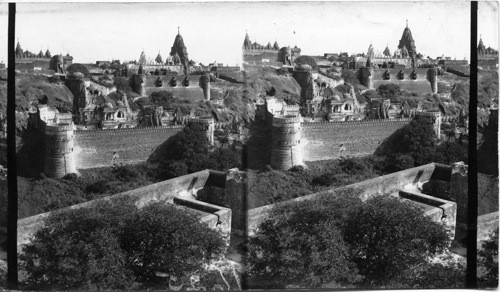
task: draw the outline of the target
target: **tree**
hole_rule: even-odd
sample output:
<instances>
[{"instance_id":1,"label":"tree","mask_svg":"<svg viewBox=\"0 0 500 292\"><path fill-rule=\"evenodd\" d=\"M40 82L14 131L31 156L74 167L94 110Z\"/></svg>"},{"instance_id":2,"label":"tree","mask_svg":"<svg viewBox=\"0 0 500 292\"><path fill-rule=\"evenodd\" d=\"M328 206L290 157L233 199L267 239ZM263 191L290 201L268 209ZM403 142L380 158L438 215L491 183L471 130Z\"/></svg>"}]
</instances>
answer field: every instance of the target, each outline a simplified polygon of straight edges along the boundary
<instances>
[{"instance_id":1,"label":"tree","mask_svg":"<svg viewBox=\"0 0 500 292\"><path fill-rule=\"evenodd\" d=\"M448 259L444 263L436 262L427 262L408 269L387 284L383 284L376 287L377 288L390 289L462 289L466 287L466 269L465 265Z\"/></svg>"},{"instance_id":2,"label":"tree","mask_svg":"<svg viewBox=\"0 0 500 292\"><path fill-rule=\"evenodd\" d=\"M478 260L481 266L484 267L484 275L479 279L482 284L482 286L490 288L497 287L498 285L498 275L499 271L498 266L498 236L499 232L496 228L490 235L490 237L482 243L482 249L478 253Z\"/></svg>"},{"instance_id":3,"label":"tree","mask_svg":"<svg viewBox=\"0 0 500 292\"><path fill-rule=\"evenodd\" d=\"M395 102L399 101L399 97L402 95L400 86L398 84L390 83L388 84L383 84L378 87L377 91L379 95L383 98L389 99L392 101L390 102Z\"/></svg>"},{"instance_id":4,"label":"tree","mask_svg":"<svg viewBox=\"0 0 500 292\"><path fill-rule=\"evenodd\" d=\"M282 288L289 284L301 287L309 287L363 285L373 285L378 286L392 282L422 265L426 264L429 258L444 250L450 244L446 228L439 223L434 222L423 214L421 209L410 203L391 196L378 196L362 202L354 192L350 191L306 201L288 203L275 207L268 218L259 225L255 235L249 239L249 276L251 283L262 281L268 287Z\"/></svg>"},{"instance_id":5,"label":"tree","mask_svg":"<svg viewBox=\"0 0 500 292\"><path fill-rule=\"evenodd\" d=\"M132 91L132 89L129 82L130 81L125 78L116 76L118 77L114 77L114 79L113 83L118 91L121 91L127 93Z\"/></svg>"},{"instance_id":6,"label":"tree","mask_svg":"<svg viewBox=\"0 0 500 292\"><path fill-rule=\"evenodd\" d=\"M361 274L376 282L384 281L392 278L409 268L424 263L428 257L432 256L445 249L449 243L447 231L443 225L435 222L423 215L422 210L409 202L390 196L377 196L367 200L356 209L346 220L344 227L344 237L351 249L351 260L355 262L360 270Z\"/></svg>"},{"instance_id":7,"label":"tree","mask_svg":"<svg viewBox=\"0 0 500 292\"><path fill-rule=\"evenodd\" d=\"M337 283L346 285L360 280L355 266L349 259L349 248L344 241L339 227L342 217L355 205L360 204L360 200L354 197L337 198L330 200L321 200L322 205L316 202L306 201L298 203L290 203L274 209L268 219L261 223L255 236L250 238L248 247L249 251L248 263L250 284L260 288L283 288L289 285L301 287L320 287Z\"/></svg>"},{"instance_id":8,"label":"tree","mask_svg":"<svg viewBox=\"0 0 500 292\"><path fill-rule=\"evenodd\" d=\"M103 201L89 209L76 209L53 215L47 219L46 225L36 232L32 241L24 246L20 258L27 273L26 282L29 286L38 288L75 289L129 289L160 280L155 273L162 272L179 277L191 274L198 270L202 270L204 265L221 256L225 245L219 233L198 220L198 218L174 206L160 202L151 204L139 209L130 201L125 200L114 203Z\"/></svg>"},{"instance_id":9,"label":"tree","mask_svg":"<svg viewBox=\"0 0 500 292\"><path fill-rule=\"evenodd\" d=\"M159 174L160 178L165 179L169 179L185 175L188 173L188 166L183 161L165 160L161 160L159 166L160 173Z\"/></svg>"},{"instance_id":10,"label":"tree","mask_svg":"<svg viewBox=\"0 0 500 292\"><path fill-rule=\"evenodd\" d=\"M359 84L359 77L355 71L344 69L346 70L342 70L341 76L344 80L344 82L349 84L354 85Z\"/></svg>"},{"instance_id":11,"label":"tree","mask_svg":"<svg viewBox=\"0 0 500 292\"><path fill-rule=\"evenodd\" d=\"M414 167L414 161L413 157L407 154L401 154L398 153L394 154L390 154L386 156L386 162L384 170L385 173L390 173L399 171L407 169Z\"/></svg>"},{"instance_id":12,"label":"tree","mask_svg":"<svg viewBox=\"0 0 500 292\"><path fill-rule=\"evenodd\" d=\"M427 117L417 117L411 121L411 123L398 130L389 137L376 149L375 154L378 155L385 155L398 153L410 155L414 160L416 166L417 166L432 162L435 158L436 148L436 139L432 124L430 124Z\"/></svg>"}]
</instances>

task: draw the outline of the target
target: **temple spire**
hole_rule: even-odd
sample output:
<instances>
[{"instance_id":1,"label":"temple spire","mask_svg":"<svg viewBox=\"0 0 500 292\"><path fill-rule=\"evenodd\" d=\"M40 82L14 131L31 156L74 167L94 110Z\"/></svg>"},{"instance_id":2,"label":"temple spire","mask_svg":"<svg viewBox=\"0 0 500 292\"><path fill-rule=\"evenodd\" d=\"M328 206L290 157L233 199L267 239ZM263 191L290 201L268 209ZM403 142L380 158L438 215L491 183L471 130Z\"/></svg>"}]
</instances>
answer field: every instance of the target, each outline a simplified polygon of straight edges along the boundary
<instances>
[{"instance_id":1,"label":"temple spire","mask_svg":"<svg viewBox=\"0 0 500 292\"><path fill-rule=\"evenodd\" d=\"M406 18L406 28L408 28L408 20Z\"/></svg>"},{"instance_id":2,"label":"temple spire","mask_svg":"<svg viewBox=\"0 0 500 292\"><path fill-rule=\"evenodd\" d=\"M178 33L180 36L180 27L178 25Z\"/></svg>"}]
</instances>

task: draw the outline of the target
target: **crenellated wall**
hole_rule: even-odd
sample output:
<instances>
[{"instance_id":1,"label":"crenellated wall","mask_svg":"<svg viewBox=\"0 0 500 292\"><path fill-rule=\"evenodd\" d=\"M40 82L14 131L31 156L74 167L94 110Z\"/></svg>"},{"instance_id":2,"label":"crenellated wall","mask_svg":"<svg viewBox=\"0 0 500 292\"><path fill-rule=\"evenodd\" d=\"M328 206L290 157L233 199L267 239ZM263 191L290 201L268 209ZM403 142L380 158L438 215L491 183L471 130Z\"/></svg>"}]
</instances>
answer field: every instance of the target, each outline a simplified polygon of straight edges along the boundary
<instances>
[{"instance_id":1,"label":"crenellated wall","mask_svg":"<svg viewBox=\"0 0 500 292\"><path fill-rule=\"evenodd\" d=\"M403 127L410 122L410 119L398 119L396 120L353 121L343 122L327 122L311 123L305 122L301 124L302 134L301 141L304 161L311 161L333 159L346 155L357 156L373 154L377 147L387 138L397 130ZM341 154L341 147L343 150Z\"/></svg>"}]
</instances>

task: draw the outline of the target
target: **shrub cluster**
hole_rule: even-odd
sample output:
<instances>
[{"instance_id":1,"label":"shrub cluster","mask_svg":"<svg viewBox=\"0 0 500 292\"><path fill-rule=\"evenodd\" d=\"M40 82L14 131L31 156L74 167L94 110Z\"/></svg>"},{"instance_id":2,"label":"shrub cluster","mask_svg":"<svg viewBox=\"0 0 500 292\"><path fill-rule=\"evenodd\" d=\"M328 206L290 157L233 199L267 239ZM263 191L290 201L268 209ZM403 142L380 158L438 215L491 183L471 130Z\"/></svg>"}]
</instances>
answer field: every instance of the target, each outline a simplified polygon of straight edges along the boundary
<instances>
[{"instance_id":1,"label":"shrub cluster","mask_svg":"<svg viewBox=\"0 0 500 292\"><path fill-rule=\"evenodd\" d=\"M260 224L254 237L250 237L248 265L250 284L257 288L283 288L291 285L295 287L338 287L365 286L376 287L382 283L386 283L395 278L404 271L427 262L428 258L444 250L450 242L445 227L422 215L422 211L414 205L390 196L378 196L363 202L353 193L343 193L335 196L323 197L313 201L294 202L275 207L269 217Z\"/></svg>"},{"instance_id":2,"label":"shrub cluster","mask_svg":"<svg viewBox=\"0 0 500 292\"><path fill-rule=\"evenodd\" d=\"M223 238L216 230L211 229L192 215L174 206L160 202L151 204L139 209L131 202L126 201L114 203L104 201L90 209L78 209L51 216L44 227L37 231L31 242L24 246L20 258L27 275L25 283L28 287L40 289L123 289L144 288L150 285L168 285L168 278L157 276L163 274L181 278L194 273L210 262L221 257L225 246Z\"/></svg>"}]
</instances>

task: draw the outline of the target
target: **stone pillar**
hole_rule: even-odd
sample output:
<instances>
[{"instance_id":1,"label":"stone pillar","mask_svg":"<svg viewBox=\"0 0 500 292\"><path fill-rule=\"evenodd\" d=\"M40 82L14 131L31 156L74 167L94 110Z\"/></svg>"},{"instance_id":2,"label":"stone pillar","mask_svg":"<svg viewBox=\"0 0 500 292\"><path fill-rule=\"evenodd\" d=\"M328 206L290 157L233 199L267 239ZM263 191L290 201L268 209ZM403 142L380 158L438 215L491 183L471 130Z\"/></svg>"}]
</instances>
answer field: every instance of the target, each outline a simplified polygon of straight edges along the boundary
<instances>
[{"instance_id":1,"label":"stone pillar","mask_svg":"<svg viewBox=\"0 0 500 292\"><path fill-rule=\"evenodd\" d=\"M457 221L464 223L466 223L467 219L468 192L468 166L461 162L457 162L452 165L451 177L450 182L450 194L456 199L457 207Z\"/></svg>"},{"instance_id":2,"label":"stone pillar","mask_svg":"<svg viewBox=\"0 0 500 292\"><path fill-rule=\"evenodd\" d=\"M429 78L427 78L430 83L431 87L431 93L433 94L437 94L438 92L437 74L437 70L436 68L432 68L428 70L427 77Z\"/></svg>"},{"instance_id":3,"label":"stone pillar","mask_svg":"<svg viewBox=\"0 0 500 292\"><path fill-rule=\"evenodd\" d=\"M205 75L201 75L199 82L199 86L202 88L204 95L205 100L207 100L207 101L211 99L210 92L210 78L209 74L203 74Z\"/></svg>"},{"instance_id":4,"label":"stone pillar","mask_svg":"<svg viewBox=\"0 0 500 292\"><path fill-rule=\"evenodd\" d=\"M237 168L232 168L234 169L229 169L226 173L225 196L226 201L230 208L232 213L231 228L232 230L245 235L246 226L247 194L248 183L247 182L247 175L245 171L241 171Z\"/></svg>"}]
</instances>

